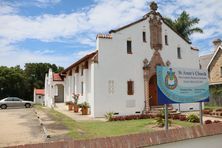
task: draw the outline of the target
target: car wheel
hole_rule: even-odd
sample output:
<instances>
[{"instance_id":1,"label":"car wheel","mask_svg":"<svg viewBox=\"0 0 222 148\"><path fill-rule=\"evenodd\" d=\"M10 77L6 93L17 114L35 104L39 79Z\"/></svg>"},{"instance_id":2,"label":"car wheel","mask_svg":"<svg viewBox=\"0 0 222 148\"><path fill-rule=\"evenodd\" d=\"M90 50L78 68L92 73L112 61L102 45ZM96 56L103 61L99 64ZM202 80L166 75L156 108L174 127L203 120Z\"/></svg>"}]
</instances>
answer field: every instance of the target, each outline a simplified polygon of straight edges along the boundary
<instances>
[{"instance_id":1,"label":"car wheel","mask_svg":"<svg viewBox=\"0 0 222 148\"><path fill-rule=\"evenodd\" d=\"M0 106L2 110L3 109L7 109L7 105L5 104L4 104Z\"/></svg>"},{"instance_id":2,"label":"car wheel","mask_svg":"<svg viewBox=\"0 0 222 148\"><path fill-rule=\"evenodd\" d=\"M25 105L26 108L30 108L31 106L32 105L28 103L26 104Z\"/></svg>"}]
</instances>

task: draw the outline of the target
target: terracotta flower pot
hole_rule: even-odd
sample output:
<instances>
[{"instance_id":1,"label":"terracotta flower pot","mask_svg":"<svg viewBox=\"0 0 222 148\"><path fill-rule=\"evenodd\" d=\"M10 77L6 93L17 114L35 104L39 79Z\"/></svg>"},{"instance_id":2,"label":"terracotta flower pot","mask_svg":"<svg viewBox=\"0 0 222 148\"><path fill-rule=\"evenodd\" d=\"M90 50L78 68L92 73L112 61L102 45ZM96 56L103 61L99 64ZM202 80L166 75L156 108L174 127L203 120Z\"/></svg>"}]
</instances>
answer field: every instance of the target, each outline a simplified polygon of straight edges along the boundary
<instances>
[{"instance_id":1,"label":"terracotta flower pot","mask_svg":"<svg viewBox=\"0 0 222 148\"><path fill-rule=\"evenodd\" d=\"M69 104L68 106L68 110L71 111L73 110L73 104Z\"/></svg>"},{"instance_id":2,"label":"terracotta flower pot","mask_svg":"<svg viewBox=\"0 0 222 148\"><path fill-rule=\"evenodd\" d=\"M87 107L83 107L82 110L82 115L87 115L88 113L88 108Z\"/></svg>"},{"instance_id":3,"label":"terracotta flower pot","mask_svg":"<svg viewBox=\"0 0 222 148\"><path fill-rule=\"evenodd\" d=\"M77 113L78 113L79 109L79 108L77 104L74 104L74 112Z\"/></svg>"}]
</instances>

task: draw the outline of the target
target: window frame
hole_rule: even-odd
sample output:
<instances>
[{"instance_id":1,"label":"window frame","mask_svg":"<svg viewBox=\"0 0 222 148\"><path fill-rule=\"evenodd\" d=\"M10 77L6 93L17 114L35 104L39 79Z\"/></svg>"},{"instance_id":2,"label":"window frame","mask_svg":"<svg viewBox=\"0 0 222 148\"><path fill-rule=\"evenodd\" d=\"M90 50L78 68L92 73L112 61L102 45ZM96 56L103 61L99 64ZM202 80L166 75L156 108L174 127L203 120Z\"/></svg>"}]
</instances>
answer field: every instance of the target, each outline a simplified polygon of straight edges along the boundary
<instances>
[{"instance_id":1,"label":"window frame","mask_svg":"<svg viewBox=\"0 0 222 148\"><path fill-rule=\"evenodd\" d=\"M222 77L222 66L220 66L220 77Z\"/></svg>"},{"instance_id":2,"label":"window frame","mask_svg":"<svg viewBox=\"0 0 222 148\"><path fill-rule=\"evenodd\" d=\"M114 94L114 80L109 80L108 83L108 94L111 94L109 95Z\"/></svg>"},{"instance_id":3,"label":"window frame","mask_svg":"<svg viewBox=\"0 0 222 148\"><path fill-rule=\"evenodd\" d=\"M82 64L81 69L81 73L80 71L81 75L82 77L84 72L83 73L84 70L84 66Z\"/></svg>"},{"instance_id":4,"label":"window frame","mask_svg":"<svg viewBox=\"0 0 222 148\"><path fill-rule=\"evenodd\" d=\"M81 96L83 96L84 92L84 84L82 80L81 85Z\"/></svg>"},{"instance_id":5,"label":"window frame","mask_svg":"<svg viewBox=\"0 0 222 148\"><path fill-rule=\"evenodd\" d=\"M168 45L168 35L165 35L164 39L165 41L165 45Z\"/></svg>"},{"instance_id":6,"label":"window frame","mask_svg":"<svg viewBox=\"0 0 222 148\"><path fill-rule=\"evenodd\" d=\"M130 95L134 95L134 81L130 80L128 81L127 82L127 94Z\"/></svg>"},{"instance_id":7,"label":"window frame","mask_svg":"<svg viewBox=\"0 0 222 148\"><path fill-rule=\"evenodd\" d=\"M177 57L178 59L182 59L181 52L181 48L179 47L177 47Z\"/></svg>"},{"instance_id":8,"label":"window frame","mask_svg":"<svg viewBox=\"0 0 222 148\"><path fill-rule=\"evenodd\" d=\"M132 54L132 41L131 40L127 40L127 54Z\"/></svg>"},{"instance_id":9,"label":"window frame","mask_svg":"<svg viewBox=\"0 0 222 148\"><path fill-rule=\"evenodd\" d=\"M142 38L144 43L148 42L146 40L146 32L144 30L142 33Z\"/></svg>"}]
</instances>

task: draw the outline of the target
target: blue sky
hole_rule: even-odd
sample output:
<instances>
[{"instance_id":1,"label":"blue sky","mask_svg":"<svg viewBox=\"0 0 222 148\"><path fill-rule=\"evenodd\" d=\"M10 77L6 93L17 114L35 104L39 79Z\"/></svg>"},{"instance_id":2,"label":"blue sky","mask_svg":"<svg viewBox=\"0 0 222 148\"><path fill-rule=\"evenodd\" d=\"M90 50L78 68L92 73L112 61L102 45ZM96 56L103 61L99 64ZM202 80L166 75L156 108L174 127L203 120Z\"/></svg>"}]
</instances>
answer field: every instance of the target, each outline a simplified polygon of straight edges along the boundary
<instances>
[{"instance_id":1,"label":"blue sky","mask_svg":"<svg viewBox=\"0 0 222 148\"><path fill-rule=\"evenodd\" d=\"M109 30L114 29L127 24L140 18L150 10L148 4L152 1L150 0L0 0L0 66L12 66L19 65L24 66L24 63L31 62L45 62L54 63L61 66L67 67L82 56L96 49L95 44L96 34L101 33L107 33ZM191 36L193 46L200 49L200 55L209 54L213 49L212 40L222 37L221 29L222 30L222 0L212 0L208 1L202 0L157 0L159 8L158 11L164 16L175 18L185 9L191 16L200 18L199 27L203 28L204 32L203 34L195 34Z\"/></svg>"}]
</instances>

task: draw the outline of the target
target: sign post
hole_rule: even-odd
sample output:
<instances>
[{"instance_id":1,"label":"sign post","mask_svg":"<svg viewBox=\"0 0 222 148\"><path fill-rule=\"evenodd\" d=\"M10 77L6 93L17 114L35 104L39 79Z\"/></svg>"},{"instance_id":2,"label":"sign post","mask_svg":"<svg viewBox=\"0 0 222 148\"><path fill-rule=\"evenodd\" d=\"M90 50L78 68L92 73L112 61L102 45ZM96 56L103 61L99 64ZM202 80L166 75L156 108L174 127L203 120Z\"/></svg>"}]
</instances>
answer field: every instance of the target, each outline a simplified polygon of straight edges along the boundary
<instances>
[{"instance_id":1,"label":"sign post","mask_svg":"<svg viewBox=\"0 0 222 148\"><path fill-rule=\"evenodd\" d=\"M202 102L209 102L209 89L208 76L208 72L205 70L194 69L176 68L171 68L167 67L157 66L157 80L158 100L158 104L166 106L165 107L165 128L168 129L168 119L167 115L168 110L167 108L167 104L179 104L179 111L180 109L180 104L183 103L195 103L199 102L200 106L200 123L203 124L202 111Z\"/></svg>"},{"instance_id":2,"label":"sign post","mask_svg":"<svg viewBox=\"0 0 222 148\"><path fill-rule=\"evenodd\" d=\"M165 112L165 125L164 123L165 127L165 130L168 130L168 109L167 104L164 104Z\"/></svg>"},{"instance_id":3,"label":"sign post","mask_svg":"<svg viewBox=\"0 0 222 148\"><path fill-rule=\"evenodd\" d=\"M203 117L202 106L202 102L199 102L199 106L200 114L199 112L200 116L200 124L203 125Z\"/></svg>"}]
</instances>

